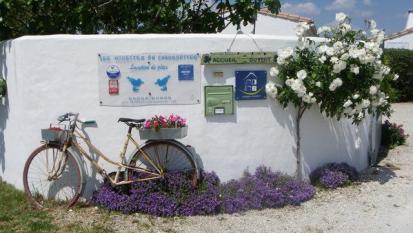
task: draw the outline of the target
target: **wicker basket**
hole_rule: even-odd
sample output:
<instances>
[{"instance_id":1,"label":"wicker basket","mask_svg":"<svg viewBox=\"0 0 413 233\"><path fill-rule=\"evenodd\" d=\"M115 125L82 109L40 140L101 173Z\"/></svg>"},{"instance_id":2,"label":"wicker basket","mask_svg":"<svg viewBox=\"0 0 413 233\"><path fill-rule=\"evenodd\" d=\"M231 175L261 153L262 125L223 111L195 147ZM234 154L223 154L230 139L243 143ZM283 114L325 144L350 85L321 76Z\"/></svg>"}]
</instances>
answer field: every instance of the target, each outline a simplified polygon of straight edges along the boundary
<instances>
[{"instance_id":1,"label":"wicker basket","mask_svg":"<svg viewBox=\"0 0 413 233\"><path fill-rule=\"evenodd\" d=\"M161 140L170 139L178 139L183 138L187 136L188 128L186 125L185 127L179 128L160 128L160 129L156 131L155 129L142 129L144 128L139 129L139 134L141 139L148 140L157 140L163 139Z\"/></svg>"},{"instance_id":2,"label":"wicker basket","mask_svg":"<svg viewBox=\"0 0 413 233\"><path fill-rule=\"evenodd\" d=\"M59 128L50 128L46 129L41 129L41 134L42 140L48 143L54 142L55 143L60 143L64 142L67 138L68 134L68 130L64 130Z\"/></svg>"}]
</instances>

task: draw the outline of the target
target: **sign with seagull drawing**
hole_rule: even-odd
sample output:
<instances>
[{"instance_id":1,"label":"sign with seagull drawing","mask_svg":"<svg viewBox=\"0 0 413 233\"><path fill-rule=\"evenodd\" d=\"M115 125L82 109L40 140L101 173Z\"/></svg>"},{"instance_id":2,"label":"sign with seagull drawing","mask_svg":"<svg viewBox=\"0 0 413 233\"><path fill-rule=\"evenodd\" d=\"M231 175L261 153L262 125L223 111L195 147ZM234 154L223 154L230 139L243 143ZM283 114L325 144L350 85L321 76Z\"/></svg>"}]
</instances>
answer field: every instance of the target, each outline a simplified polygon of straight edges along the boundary
<instances>
[{"instance_id":1,"label":"sign with seagull drawing","mask_svg":"<svg viewBox=\"0 0 413 233\"><path fill-rule=\"evenodd\" d=\"M199 104L201 101L201 84L200 55L192 53L173 54L163 53L143 53L139 54L122 55L104 54L98 54L99 104L107 106L133 106L156 105L181 104Z\"/></svg>"}]
</instances>

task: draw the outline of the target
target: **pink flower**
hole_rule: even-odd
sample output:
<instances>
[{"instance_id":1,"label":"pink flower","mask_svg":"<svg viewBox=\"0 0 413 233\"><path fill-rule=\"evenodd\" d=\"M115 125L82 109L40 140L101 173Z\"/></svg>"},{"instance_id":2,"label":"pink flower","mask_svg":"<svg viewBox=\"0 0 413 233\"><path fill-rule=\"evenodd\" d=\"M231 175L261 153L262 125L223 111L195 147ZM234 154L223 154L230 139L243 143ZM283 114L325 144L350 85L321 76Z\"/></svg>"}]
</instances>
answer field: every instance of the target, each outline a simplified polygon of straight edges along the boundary
<instances>
[{"instance_id":1,"label":"pink flower","mask_svg":"<svg viewBox=\"0 0 413 233\"><path fill-rule=\"evenodd\" d=\"M180 116L178 116L171 114L169 117L169 121L173 124L176 122L179 117Z\"/></svg>"},{"instance_id":2,"label":"pink flower","mask_svg":"<svg viewBox=\"0 0 413 233\"><path fill-rule=\"evenodd\" d=\"M159 122L155 120L153 123L153 126L156 130L159 126Z\"/></svg>"},{"instance_id":3,"label":"pink flower","mask_svg":"<svg viewBox=\"0 0 413 233\"><path fill-rule=\"evenodd\" d=\"M151 121L150 120L146 120L144 124L144 128L149 129L151 128Z\"/></svg>"}]
</instances>

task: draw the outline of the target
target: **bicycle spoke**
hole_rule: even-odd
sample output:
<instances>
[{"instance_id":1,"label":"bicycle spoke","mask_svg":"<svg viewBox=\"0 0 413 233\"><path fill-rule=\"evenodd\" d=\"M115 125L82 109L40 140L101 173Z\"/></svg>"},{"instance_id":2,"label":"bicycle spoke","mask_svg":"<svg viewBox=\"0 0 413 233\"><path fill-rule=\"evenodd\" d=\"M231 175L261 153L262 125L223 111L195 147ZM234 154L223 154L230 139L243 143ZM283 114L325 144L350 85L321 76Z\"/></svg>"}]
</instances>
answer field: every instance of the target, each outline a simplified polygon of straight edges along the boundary
<instances>
[{"instance_id":1,"label":"bicycle spoke","mask_svg":"<svg viewBox=\"0 0 413 233\"><path fill-rule=\"evenodd\" d=\"M63 153L57 148L43 146L38 148L35 152L33 152L25 166L24 177L25 190L30 196L32 201L38 206L42 206L43 202L39 202L39 196L44 200L68 201L68 204L72 204L78 199L81 188L80 168L74 159L66 153Z\"/></svg>"}]
</instances>

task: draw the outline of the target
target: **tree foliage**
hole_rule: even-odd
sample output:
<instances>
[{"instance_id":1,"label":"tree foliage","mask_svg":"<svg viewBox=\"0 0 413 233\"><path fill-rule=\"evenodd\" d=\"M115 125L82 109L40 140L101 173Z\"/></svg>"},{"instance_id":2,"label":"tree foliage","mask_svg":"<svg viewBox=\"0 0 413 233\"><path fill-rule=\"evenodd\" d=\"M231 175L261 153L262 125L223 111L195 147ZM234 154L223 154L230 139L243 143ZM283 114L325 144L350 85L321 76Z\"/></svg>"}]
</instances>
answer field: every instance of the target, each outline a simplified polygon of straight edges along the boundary
<instances>
[{"instance_id":1,"label":"tree foliage","mask_svg":"<svg viewBox=\"0 0 413 233\"><path fill-rule=\"evenodd\" d=\"M24 35L38 35L64 33L79 34L87 34L106 33L110 34L127 33L211 33L220 32L231 23L238 26L254 22L257 10L264 6L274 13L278 13L281 6L279 0L168 0L46 0L0 0L0 40L14 38Z\"/></svg>"},{"instance_id":2,"label":"tree foliage","mask_svg":"<svg viewBox=\"0 0 413 233\"><path fill-rule=\"evenodd\" d=\"M413 101L413 51L405 49L385 49L383 57L383 63L389 66L392 70L400 75L399 79L395 81L390 83L391 90L390 97L391 102L400 102Z\"/></svg>"}]
</instances>

